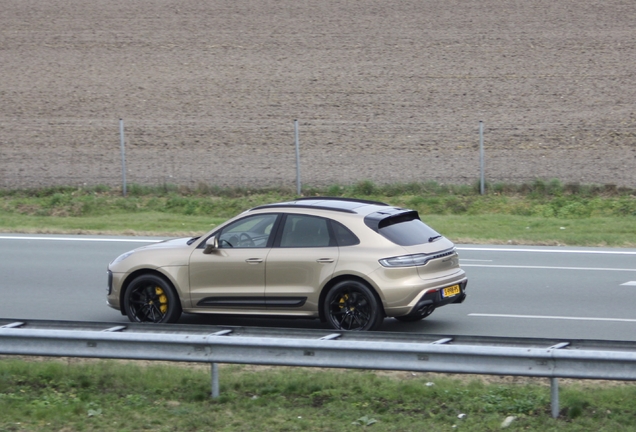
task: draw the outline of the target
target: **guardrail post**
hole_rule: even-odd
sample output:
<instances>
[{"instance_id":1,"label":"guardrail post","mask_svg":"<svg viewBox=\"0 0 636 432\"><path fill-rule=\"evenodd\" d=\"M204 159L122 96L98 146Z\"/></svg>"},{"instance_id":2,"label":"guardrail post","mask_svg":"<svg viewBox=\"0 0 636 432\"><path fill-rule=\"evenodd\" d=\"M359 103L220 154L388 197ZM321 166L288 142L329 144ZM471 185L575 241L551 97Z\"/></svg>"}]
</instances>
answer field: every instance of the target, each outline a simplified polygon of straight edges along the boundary
<instances>
[{"instance_id":1,"label":"guardrail post","mask_svg":"<svg viewBox=\"0 0 636 432\"><path fill-rule=\"evenodd\" d=\"M218 368L218 364L216 363L212 363L211 366L211 395L213 399L215 399L219 397L219 383Z\"/></svg>"},{"instance_id":2,"label":"guardrail post","mask_svg":"<svg viewBox=\"0 0 636 432\"><path fill-rule=\"evenodd\" d=\"M553 418L558 418L560 409L559 402L559 387L558 378L551 378L551 413Z\"/></svg>"}]
</instances>

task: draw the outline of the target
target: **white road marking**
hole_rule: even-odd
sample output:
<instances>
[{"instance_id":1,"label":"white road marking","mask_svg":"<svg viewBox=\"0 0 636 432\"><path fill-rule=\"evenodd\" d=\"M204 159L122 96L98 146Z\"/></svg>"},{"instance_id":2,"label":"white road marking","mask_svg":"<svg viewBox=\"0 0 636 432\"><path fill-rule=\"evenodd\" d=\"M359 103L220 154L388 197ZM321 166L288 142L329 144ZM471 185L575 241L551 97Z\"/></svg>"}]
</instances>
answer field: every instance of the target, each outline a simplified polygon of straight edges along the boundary
<instances>
[{"instance_id":1,"label":"white road marking","mask_svg":"<svg viewBox=\"0 0 636 432\"><path fill-rule=\"evenodd\" d=\"M470 247L456 247L457 250L468 251L510 252L550 253L592 254L636 255L636 251L604 250L584 250L562 249L533 249L511 248ZM109 238L93 237L85 237L81 236L73 237L48 237L26 236L0 236L0 239L11 240L32 240L55 241L78 241L107 242L126 242L149 243L156 243L164 240L152 239ZM491 260L470 260L473 261L493 261Z\"/></svg>"},{"instance_id":2,"label":"white road marking","mask_svg":"<svg viewBox=\"0 0 636 432\"><path fill-rule=\"evenodd\" d=\"M628 282L621 284L621 286L636 286L636 281L628 281Z\"/></svg>"},{"instance_id":3,"label":"white road marking","mask_svg":"<svg viewBox=\"0 0 636 432\"><path fill-rule=\"evenodd\" d=\"M636 251L626 251L614 250L610 251L604 250L584 250L562 249L533 249L499 248L477 247L456 247L457 250L468 251L478 251L501 252L519 252L542 253L560 253L583 254L593 254L628 255L636 255Z\"/></svg>"},{"instance_id":4,"label":"white road marking","mask_svg":"<svg viewBox=\"0 0 636 432\"><path fill-rule=\"evenodd\" d=\"M149 243L155 243L163 240L149 239L137 239L115 238L106 238L84 237L33 237L11 236L0 236L0 239L9 240L34 240L57 241L76 241L85 242L89 241L94 242L126 242Z\"/></svg>"},{"instance_id":5,"label":"white road marking","mask_svg":"<svg viewBox=\"0 0 636 432\"><path fill-rule=\"evenodd\" d=\"M592 321L619 322L636 322L636 319L607 318L587 317L578 317L556 316L547 316L525 315L501 314L490 314L472 313L467 316L482 317L509 318L522 319L541 319L564 320Z\"/></svg>"},{"instance_id":6,"label":"white road marking","mask_svg":"<svg viewBox=\"0 0 636 432\"><path fill-rule=\"evenodd\" d=\"M538 269L561 270L573 270L596 271L615 271L636 272L636 268L629 269L625 268L602 268L580 267L567 267L545 266L531 266L509 265L493 265L471 264L461 264L462 267L473 267L496 268L526 269Z\"/></svg>"}]
</instances>

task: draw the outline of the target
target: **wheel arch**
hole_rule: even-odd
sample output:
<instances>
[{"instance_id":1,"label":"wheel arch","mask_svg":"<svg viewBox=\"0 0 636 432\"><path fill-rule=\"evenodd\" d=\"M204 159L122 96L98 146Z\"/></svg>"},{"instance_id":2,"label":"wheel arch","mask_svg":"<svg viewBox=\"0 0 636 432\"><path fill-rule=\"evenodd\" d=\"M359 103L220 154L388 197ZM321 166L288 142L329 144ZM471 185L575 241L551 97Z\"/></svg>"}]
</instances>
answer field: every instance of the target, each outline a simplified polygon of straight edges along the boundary
<instances>
[{"instance_id":1,"label":"wheel arch","mask_svg":"<svg viewBox=\"0 0 636 432\"><path fill-rule=\"evenodd\" d=\"M155 269L138 269L127 276L121 286L119 296L119 301L120 309L123 315L125 315L124 306L124 301L125 293L130 283L138 277L144 275L151 275L156 276L164 280L168 284L172 287L178 300L183 308L183 303L175 284L173 280L169 276L164 273Z\"/></svg>"},{"instance_id":2,"label":"wheel arch","mask_svg":"<svg viewBox=\"0 0 636 432\"><path fill-rule=\"evenodd\" d=\"M360 276L346 274L344 275L340 275L330 280L322 289L320 294L318 306L319 312L319 318L321 322L326 322L326 318L324 312L324 302L327 294L334 285L345 280L353 280L362 283L368 287L376 298L381 308L381 314L386 317L383 301L376 288L368 281Z\"/></svg>"}]
</instances>

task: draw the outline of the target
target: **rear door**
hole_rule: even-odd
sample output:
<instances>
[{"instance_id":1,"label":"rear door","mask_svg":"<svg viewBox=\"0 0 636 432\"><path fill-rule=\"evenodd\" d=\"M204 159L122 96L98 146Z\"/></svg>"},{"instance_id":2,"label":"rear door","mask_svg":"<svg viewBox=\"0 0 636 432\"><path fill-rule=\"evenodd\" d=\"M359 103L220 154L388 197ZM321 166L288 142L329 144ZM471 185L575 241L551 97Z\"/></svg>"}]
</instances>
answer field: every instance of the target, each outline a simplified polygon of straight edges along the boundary
<instances>
[{"instance_id":1,"label":"rear door","mask_svg":"<svg viewBox=\"0 0 636 432\"><path fill-rule=\"evenodd\" d=\"M283 216L280 229L281 233L267 257L266 270L265 294L268 311L278 311L286 314L309 315L315 315L318 307L318 298L321 287L332 277L338 261L339 249L333 235L330 225L331 221L325 218L299 214L288 214Z\"/></svg>"}]
</instances>

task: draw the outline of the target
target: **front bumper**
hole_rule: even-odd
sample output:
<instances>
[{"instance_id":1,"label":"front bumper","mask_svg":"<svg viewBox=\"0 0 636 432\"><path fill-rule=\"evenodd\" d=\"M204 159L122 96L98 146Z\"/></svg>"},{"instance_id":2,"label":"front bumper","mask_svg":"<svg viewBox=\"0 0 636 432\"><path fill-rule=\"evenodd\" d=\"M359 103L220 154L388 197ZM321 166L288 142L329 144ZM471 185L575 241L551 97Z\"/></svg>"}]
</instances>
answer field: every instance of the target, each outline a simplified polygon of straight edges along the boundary
<instances>
[{"instance_id":1,"label":"front bumper","mask_svg":"<svg viewBox=\"0 0 636 432\"><path fill-rule=\"evenodd\" d=\"M112 308L121 311L123 316L124 312L121 309L119 300L119 296L116 292L115 285L115 276L109 268L107 271L107 305Z\"/></svg>"}]
</instances>

